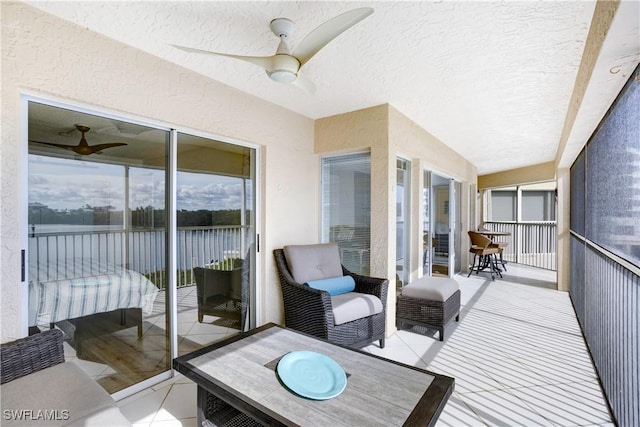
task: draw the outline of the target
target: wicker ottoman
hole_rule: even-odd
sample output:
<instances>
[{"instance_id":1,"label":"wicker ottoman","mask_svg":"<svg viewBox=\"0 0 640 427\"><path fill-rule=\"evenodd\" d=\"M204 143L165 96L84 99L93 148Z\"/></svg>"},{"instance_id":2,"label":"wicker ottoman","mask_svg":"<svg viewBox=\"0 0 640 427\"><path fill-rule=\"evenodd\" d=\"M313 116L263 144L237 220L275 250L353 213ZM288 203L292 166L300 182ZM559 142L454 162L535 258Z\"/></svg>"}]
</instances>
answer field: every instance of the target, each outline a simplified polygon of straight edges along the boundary
<instances>
[{"instance_id":1,"label":"wicker ottoman","mask_svg":"<svg viewBox=\"0 0 640 427\"><path fill-rule=\"evenodd\" d=\"M438 330L440 335L440 341L444 341L444 329L448 322L455 317L455 321L459 321L460 303L460 292L458 283L455 279L425 276L403 287L397 301L397 307L396 318L398 327L405 323Z\"/></svg>"}]
</instances>

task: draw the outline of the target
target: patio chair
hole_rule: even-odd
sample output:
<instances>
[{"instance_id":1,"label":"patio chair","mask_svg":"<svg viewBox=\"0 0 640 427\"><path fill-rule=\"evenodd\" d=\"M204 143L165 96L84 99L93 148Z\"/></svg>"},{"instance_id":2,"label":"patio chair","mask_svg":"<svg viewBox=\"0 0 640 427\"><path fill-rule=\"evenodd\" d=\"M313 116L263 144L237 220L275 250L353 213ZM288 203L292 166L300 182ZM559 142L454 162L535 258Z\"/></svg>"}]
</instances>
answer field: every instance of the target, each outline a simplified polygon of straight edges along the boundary
<instances>
[{"instance_id":1,"label":"patio chair","mask_svg":"<svg viewBox=\"0 0 640 427\"><path fill-rule=\"evenodd\" d=\"M468 234L471 241L471 245L469 252L474 254L472 266L469 271L468 278L474 270L476 274L489 268L492 280L495 280L495 276L496 272L502 278L501 270L497 267L496 256L502 250L497 247L491 247L491 240L480 232L472 231L468 231ZM478 262L476 266L476 258Z\"/></svg>"},{"instance_id":2,"label":"patio chair","mask_svg":"<svg viewBox=\"0 0 640 427\"><path fill-rule=\"evenodd\" d=\"M498 254L499 256L499 260L498 262L502 265L502 269L506 272L507 270L506 265L507 261L504 260L503 255L504 250L509 244L508 242L498 241L493 241L492 239L492 243L488 246L491 248L498 248L499 250Z\"/></svg>"},{"instance_id":3,"label":"patio chair","mask_svg":"<svg viewBox=\"0 0 640 427\"><path fill-rule=\"evenodd\" d=\"M194 267L193 271L196 283L197 298L198 306L198 322L202 323L204 315L208 315L213 316L236 320L241 320L242 288L242 267L234 268L230 270L220 270L212 268L202 267Z\"/></svg>"},{"instance_id":4,"label":"patio chair","mask_svg":"<svg viewBox=\"0 0 640 427\"><path fill-rule=\"evenodd\" d=\"M284 304L285 322L287 327L327 340L332 343L356 348L365 346L377 340L382 349L385 344L385 324L386 302L389 283L387 279L367 277L350 272L340 262L339 249L336 243L286 246L282 249L273 250L279 275ZM353 288L349 288L337 290L329 286L322 289L324 283L353 282Z\"/></svg>"},{"instance_id":5,"label":"patio chair","mask_svg":"<svg viewBox=\"0 0 640 427\"><path fill-rule=\"evenodd\" d=\"M504 271L507 271L506 264L508 262L503 259L503 253L505 248L508 247L509 243L507 242L500 241L496 241L492 240L491 245L490 243L489 247L496 247L500 249L499 252L499 261L501 264ZM482 233L483 232L487 232L492 231L487 228L483 226L478 228L478 231Z\"/></svg>"}]
</instances>

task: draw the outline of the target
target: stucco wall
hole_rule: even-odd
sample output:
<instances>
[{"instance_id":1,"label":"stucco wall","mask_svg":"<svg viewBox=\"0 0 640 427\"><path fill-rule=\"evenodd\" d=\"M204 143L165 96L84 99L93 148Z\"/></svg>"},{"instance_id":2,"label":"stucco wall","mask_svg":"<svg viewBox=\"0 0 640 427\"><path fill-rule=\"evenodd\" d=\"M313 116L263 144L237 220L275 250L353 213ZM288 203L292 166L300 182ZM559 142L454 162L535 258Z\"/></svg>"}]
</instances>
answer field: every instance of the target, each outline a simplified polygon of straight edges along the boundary
<instances>
[{"instance_id":1,"label":"stucco wall","mask_svg":"<svg viewBox=\"0 0 640 427\"><path fill-rule=\"evenodd\" d=\"M20 209L26 198L26 183L21 180L23 158L20 150L26 140L20 108L20 93L29 93L77 105L94 107L127 116L166 123L180 129L190 129L260 145L261 162L261 252L258 258L263 274L259 277L262 313L257 323L281 320L281 297L274 270L272 249L293 241L316 241L318 234L318 192L319 160L313 149L314 125L313 121L157 58L20 3L0 2L2 25L2 122L0 150L0 214L1 340L6 341L21 335L25 327L22 321L23 299L20 280L20 250L24 248L23 237L27 229Z\"/></svg>"},{"instance_id":2,"label":"stucco wall","mask_svg":"<svg viewBox=\"0 0 640 427\"><path fill-rule=\"evenodd\" d=\"M388 105L382 105L316 120L315 128L315 152L324 156L366 151L371 152L372 181L371 185L373 189L386 189L386 191L371 191L371 237L372 241L371 254L371 274L380 277L393 277L395 267L393 255L387 250L386 242L389 237L389 228L395 231L395 226L389 227L388 220L389 212L395 212L395 196L392 200L387 198L392 184L389 179L388 126ZM379 245L373 243L378 242L384 243ZM391 206L389 200L394 201ZM395 163L392 164L395 172Z\"/></svg>"},{"instance_id":3,"label":"stucco wall","mask_svg":"<svg viewBox=\"0 0 640 427\"><path fill-rule=\"evenodd\" d=\"M389 111L389 133L390 151L394 157L400 156L412 160L412 167L423 171L427 170L456 180L462 183L461 206L458 207L461 221L461 245L460 252L462 269L466 270L468 263L468 238L466 232L470 228L469 197L469 189L472 184L476 184L477 178L477 168L468 161L460 154L453 150L427 131L419 126L395 108L390 106ZM422 211L421 207L414 198L412 205L412 248L415 252L422 244L422 229L421 225ZM411 278L422 276L422 269L416 264L412 264ZM422 195L420 187L412 193ZM412 183L413 186L423 185L422 181Z\"/></svg>"},{"instance_id":4,"label":"stucco wall","mask_svg":"<svg viewBox=\"0 0 640 427\"><path fill-rule=\"evenodd\" d=\"M371 275L390 278L391 286L387 303L387 335L395 332L395 280L396 214L395 209L396 193L396 160L398 156L410 160L414 169L435 171L455 179L463 183L462 206L463 231L467 229L469 185L476 183L477 169L461 156L388 104L378 106L316 120L315 133L315 151L323 155L330 155L367 150L371 151L372 167L372 201L371 236ZM417 195L421 193L422 180L413 170L411 213L412 224L410 257L412 261L410 277L415 278L421 275L418 263L422 259L416 255L422 244L420 220L421 210ZM462 266L465 266L467 251L462 249ZM466 246L466 234L463 233L463 247Z\"/></svg>"},{"instance_id":5,"label":"stucco wall","mask_svg":"<svg viewBox=\"0 0 640 427\"><path fill-rule=\"evenodd\" d=\"M370 270L371 276L389 278L391 284L388 294L386 332L388 336L395 331L395 243L389 246L388 242L395 242L395 161L389 152L388 135L388 105L378 106L324 118L317 120L315 128L315 151L323 155L337 155L352 152L370 151L371 155L371 237Z\"/></svg>"},{"instance_id":6,"label":"stucco wall","mask_svg":"<svg viewBox=\"0 0 640 427\"><path fill-rule=\"evenodd\" d=\"M453 150L427 131L419 126L395 108L390 105L389 110L389 141L396 153L410 158L419 158L423 164L423 169L433 171L450 177L462 182L476 182L477 176L477 168L468 161L459 153Z\"/></svg>"}]
</instances>

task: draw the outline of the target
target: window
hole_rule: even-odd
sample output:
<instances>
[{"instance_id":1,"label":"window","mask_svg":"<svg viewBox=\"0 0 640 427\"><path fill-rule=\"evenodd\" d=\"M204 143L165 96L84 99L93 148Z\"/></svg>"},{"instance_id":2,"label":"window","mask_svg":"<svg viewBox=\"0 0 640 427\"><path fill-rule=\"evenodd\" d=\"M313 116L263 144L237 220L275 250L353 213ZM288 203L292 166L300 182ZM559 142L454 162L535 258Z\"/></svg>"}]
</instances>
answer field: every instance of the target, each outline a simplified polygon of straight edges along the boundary
<instances>
[{"instance_id":1,"label":"window","mask_svg":"<svg viewBox=\"0 0 640 427\"><path fill-rule=\"evenodd\" d=\"M515 187L494 189L489 191L486 221L493 222L547 222L556 220L556 209L555 182L548 182L546 183L532 184Z\"/></svg>"},{"instance_id":2,"label":"window","mask_svg":"<svg viewBox=\"0 0 640 427\"><path fill-rule=\"evenodd\" d=\"M517 217L517 191L513 190L492 190L491 193L490 221L516 221Z\"/></svg>"},{"instance_id":3,"label":"window","mask_svg":"<svg viewBox=\"0 0 640 427\"><path fill-rule=\"evenodd\" d=\"M522 191L522 221L555 221L555 191Z\"/></svg>"},{"instance_id":4,"label":"window","mask_svg":"<svg viewBox=\"0 0 640 427\"><path fill-rule=\"evenodd\" d=\"M342 264L351 271L366 275L370 272L370 222L371 200L371 162L369 153L359 154L326 158L322 160L322 241L327 242L337 242L339 246Z\"/></svg>"}]
</instances>

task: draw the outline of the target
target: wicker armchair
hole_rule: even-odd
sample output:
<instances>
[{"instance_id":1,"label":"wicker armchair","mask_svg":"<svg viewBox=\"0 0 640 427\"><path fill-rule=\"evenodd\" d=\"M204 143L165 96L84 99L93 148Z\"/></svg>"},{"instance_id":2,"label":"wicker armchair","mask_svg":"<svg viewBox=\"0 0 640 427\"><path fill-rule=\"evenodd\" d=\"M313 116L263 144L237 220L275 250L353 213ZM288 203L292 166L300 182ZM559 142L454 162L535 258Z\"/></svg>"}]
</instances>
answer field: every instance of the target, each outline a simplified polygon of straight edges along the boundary
<instances>
[{"instance_id":1,"label":"wicker armchair","mask_svg":"<svg viewBox=\"0 0 640 427\"><path fill-rule=\"evenodd\" d=\"M241 320L242 296L242 269L238 268L230 270L217 270L209 268L198 267L194 267L193 271L196 283L197 298L198 306L198 322L203 323L203 315L208 315L236 320Z\"/></svg>"},{"instance_id":2,"label":"wicker armchair","mask_svg":"<svg viewBox=\"0 0 640 427\"><path fill-rule=\"evenodd\" d=\"M0 385L21 377L61 363L65 363L63 347L63 335L61 331L53 329L8 343L4 343L0 346L1 374Z\"/></svg>"},{"instance_id":3,"label":"wicker armchair","mask_svg":"<svg viewBox=\"0 0 640 427\"><path fill-rule=\"evenodd\" d=\"M2 426L18 426L131 426L130 422L122 413L113 398L91 377L73 362L65 362L63 344L63 333L56 328L0 345L2 398L0 404L3 415ZM26 413L39 414L34 418L12 415ZM51 413L52 417L42 413Z\"/></svg>"},{"instance_id":4,"label":"wicker armchair","mask_svg":"<svg viewBox=\"0 0 640 427\"><path fill-rule=\"evenodd\" d=\"M332 343L358 348L365 346L377 340L382 349L385 344L385 323L386 303L389 281L385 279L368 277L352 273L342 266L343 275L348 275L354 278L355 284L354 292L359 293L374 295L382 301L382 312L337 325L334 322L334 315L332 305L332 298L328 292L312 288L296 281L291 272L283 249L275 249L274 254L280 280L284 304L285 322L287 327L325 339Z\"/></svg>"}]
</instances>

